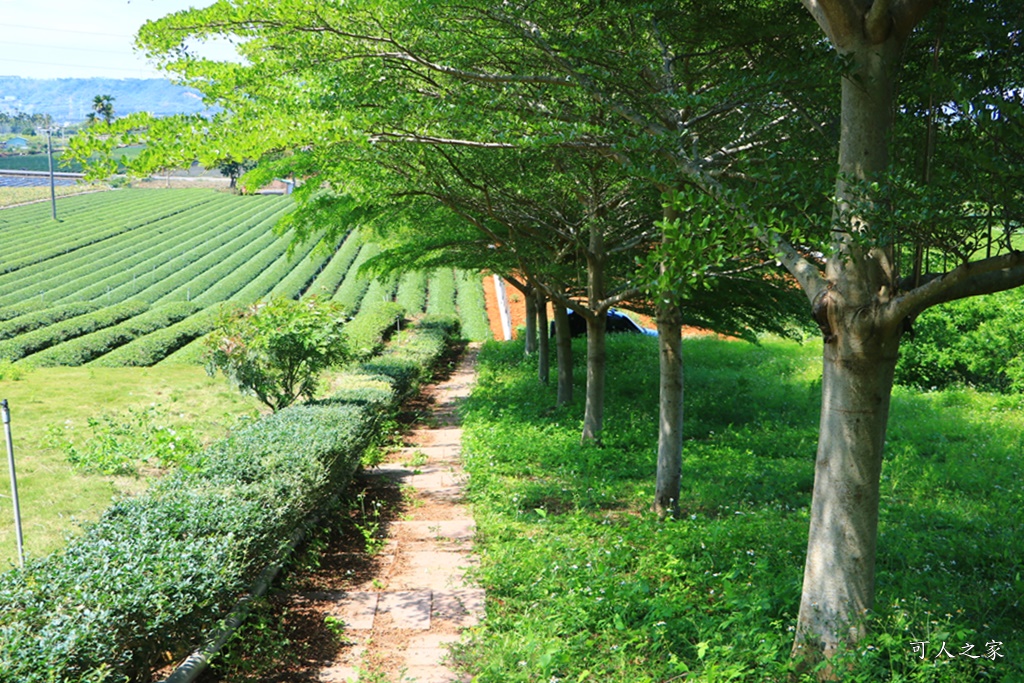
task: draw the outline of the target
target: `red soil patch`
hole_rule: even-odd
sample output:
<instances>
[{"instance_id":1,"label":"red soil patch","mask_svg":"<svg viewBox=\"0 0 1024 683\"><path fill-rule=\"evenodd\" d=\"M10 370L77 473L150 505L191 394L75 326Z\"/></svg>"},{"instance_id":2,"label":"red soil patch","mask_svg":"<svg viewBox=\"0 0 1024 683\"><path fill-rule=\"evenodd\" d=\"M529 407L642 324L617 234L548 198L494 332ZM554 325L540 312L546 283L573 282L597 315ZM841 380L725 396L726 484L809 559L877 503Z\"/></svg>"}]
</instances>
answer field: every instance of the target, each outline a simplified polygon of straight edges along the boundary
<instances>
[{"instance_id":1,"label":"red soil patch","mask_svg":"<svg viewBox=\"0 0 1024 683\"><path fill-rule=\"evenodd\" d=\"M504 334L501 323L501 318L493 275L485 275L483 279L483 283L488 317L492 333L495 340L504 340ZM508 299L513 338L517 337L517 328L525 326L525 298L517 289L506 283L506 291Z\"/></svg>"}]
</instances>

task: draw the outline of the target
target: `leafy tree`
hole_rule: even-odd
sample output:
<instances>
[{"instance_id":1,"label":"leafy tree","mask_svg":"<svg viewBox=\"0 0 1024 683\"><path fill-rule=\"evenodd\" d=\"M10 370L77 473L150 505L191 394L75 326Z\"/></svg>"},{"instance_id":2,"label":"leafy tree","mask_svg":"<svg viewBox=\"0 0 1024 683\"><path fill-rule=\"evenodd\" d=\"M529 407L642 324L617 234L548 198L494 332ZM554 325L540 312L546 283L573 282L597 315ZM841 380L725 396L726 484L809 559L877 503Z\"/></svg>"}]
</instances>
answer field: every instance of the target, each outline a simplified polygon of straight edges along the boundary
<instances>
[{"instance_id":1,"label":"leafy tree","mask_svg":"<svg viewBox=\"0 0 1024 683\"><path fill-rule=\"evenodd\" d=\"M312 400L322 371L346 360L349 354L343 341L341 311L332 304L319 302L312 298L299 301L280 298L223 314L216 329L207 338L206 358L208 371L211 375L220 370L242 390L252 394L274 411L284 408L301 398Z\"/></svg>"},{"instance_id":2,"label":"leafy tree","mask_svg":"<svg viewBox=\"0 0 1024 683\"><path fill-rule=\"evenodd\" d=\"M113 103L115 98L110 95L96 95L92 104L92 111L87 114L87 123L93 124L101 120L109 125L114 119L114 110Z\"/></svg>"}]
</instances>

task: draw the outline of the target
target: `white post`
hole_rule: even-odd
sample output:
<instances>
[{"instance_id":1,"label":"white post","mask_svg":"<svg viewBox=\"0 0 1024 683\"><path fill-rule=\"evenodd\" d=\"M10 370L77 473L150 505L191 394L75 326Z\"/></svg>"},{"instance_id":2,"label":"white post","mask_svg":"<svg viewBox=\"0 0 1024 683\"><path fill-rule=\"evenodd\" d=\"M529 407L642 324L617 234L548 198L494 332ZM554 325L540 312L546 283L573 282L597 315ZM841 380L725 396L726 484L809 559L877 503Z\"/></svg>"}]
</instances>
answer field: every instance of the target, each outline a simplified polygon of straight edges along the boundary
<instances>
[{"instance_id":1,"label":"white post","mask_svg":"<svg viewBox=\"0 0 1024 683\"><path fill-rule=\"evenodd\" d=\"M497 300L504 337L506 341L512 339L511 318L506 290L504 281L499 275L493 275Z\"/></svg>"},{"instance_id":2,"label":"white post","mask_svg":"<svg viewBox=\"0 0 1024 683\"><path fill-rule=\"evenodd\" d=\"M13 503L19 562L20 567L24 568L24 545L23 541L19 499L18 497L13 446L10 423L10 414L7 399L3 399L0 403L5 434L11 482L11 491Z\"/></svg>"}]
</instances>

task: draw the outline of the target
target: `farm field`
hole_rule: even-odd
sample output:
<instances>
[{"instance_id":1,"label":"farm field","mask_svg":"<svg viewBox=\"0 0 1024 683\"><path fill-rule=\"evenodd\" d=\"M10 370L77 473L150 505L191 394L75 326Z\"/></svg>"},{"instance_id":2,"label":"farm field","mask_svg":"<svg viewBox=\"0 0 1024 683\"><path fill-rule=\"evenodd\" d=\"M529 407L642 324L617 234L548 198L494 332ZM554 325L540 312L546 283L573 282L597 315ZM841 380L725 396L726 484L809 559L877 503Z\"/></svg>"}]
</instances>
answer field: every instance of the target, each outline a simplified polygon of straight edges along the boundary
<instances>
[{"instance_id":1,"label":"farm field","mask_svg":"<svg viewBox=\"0 0 1024 683\"><path fill-rule=\"evenodd\" d=\"M252 413L256 403L238 401L223 379L211 380L197 364L203 336L212 329L222 305L245 305L273 295L294 298L314 295L341 301L351 317L352 343L365 357L379 348L381 331L400 314L414 318L428 311L461 317L465 337L484 338L488 332L481 279L452 271L409 275L376 283L359 275L355 269L377 249L351 231L333 253L314 251L311 243L287 253L290 235L277 235L271 229L292 206L289 196L245 197L205 190L145 190L129 189L67 197L59 201L59 222L52 222L48 202L0 209L0 298L0 398L9 398L13 415L27 547L34 556L59 548L64 534L75 529L76 521L96 517L115 493L141 484L93 474L74 473L59 450L44 444L49 430L70 420L76 435L81 435L87 421L156 403L170 421L203 422L198 415L209 415L211 422L196 430L205 438L218 434L238 415ZM0 566L15 556L10 505L0 505ZM9 484L5 476L0 495L8 495Z\"/></svg>"}]
</instances>

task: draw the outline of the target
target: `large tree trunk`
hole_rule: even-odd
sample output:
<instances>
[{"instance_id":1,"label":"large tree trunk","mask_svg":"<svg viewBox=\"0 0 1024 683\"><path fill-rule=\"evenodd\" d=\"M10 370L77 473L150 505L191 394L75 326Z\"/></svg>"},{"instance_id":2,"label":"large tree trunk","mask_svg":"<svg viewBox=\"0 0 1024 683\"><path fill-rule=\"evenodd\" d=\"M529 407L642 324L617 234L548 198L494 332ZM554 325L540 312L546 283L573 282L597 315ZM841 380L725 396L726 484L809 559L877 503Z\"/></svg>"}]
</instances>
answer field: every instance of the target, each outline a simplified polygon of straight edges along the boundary
<instances>
[{"instance_id":1,"label":"large tree trunk","mask_svg":"<svg viewBox=\"0 0 1024 683\"><path fill-rule=\"evenodd\" d=\"M573 373L572 340L568 313L564 305L556 303L553 312L555 325L557 372L557 397L556 402L558 406L570 403L573 397Z\"/></svg>"},{"instance_id":2,"label":"large tree trunk","mask_svg":"<svg viewBox=\"0 0 1024 683\"><path fill-rule=\"evenodd\" d=\"M603 427L603 420L606 368L606 327L607 317L603 312L599 315L590 315L587 320L587 370L586 397L583 430L581 440L585 442L600 442L600 433Z\"/></svg>"},{"instance_id":3,"label":"large tree trunk","mask_svg":"<svg viewBox=\"0 0 1024 683\"><path fill-rule=\"evenodd\" d=\"M525 299L525 338L524 351L526 355L531 355L537 352L537 311L536 300L533 289L527 289L520 291Z\"/></svg>"},{"instance_id":4,"label":"large tree trunk","mask_svg":"<svg viewBox=\"0 0 1024 683\"><path fill-rule=\"evenodd\" d=\"M653 509L661 519L677 516L679 511L683 434L683 397L684 385L681 334L681 317L677 305L659 305L656 321L659 335L660 366L659 433L655 496Z\"/></svg>"},{"instance_id":5,"label":"large tree trunk","mask_svg":"<svg viewBox=\"0 0 1024 683\"><path fill-rule=\"evenodd\" d=\"M793 653L805 665L813 665L856 642L863 634L865 612L873 605L880 472L893 376L902 324L886 316L898 288L891 250L883 241L871 246L857 236L873 234L865 209L872 202L867 183L880 178L888 163L887 147L892 115L892 89L899 52L898 40L867 32L844 46L852 68L843 78L839 177L836 188L837 212L833 219L846 229L834 231L836 255L828 260L826 271L827 286L815 301L815 314L824 335L822 407L804 582ZM841 675L828 666L819 671L819 678L831 679Z\"/></svg>"},{"instance_id":6,"label":"large tree trunk","mask_svg":"<svg viewBox=\"0 0 1024 683\"><path fill-rule=\"evenodd\" d=\"M550 374L550 348L548 326L547 301L542 291L537 289L535 295L539 337L538 350L538 377L540 382L545 385L549 384Z\"/></svg>"},{"instance_id":7,"label":"large tree trunk","mask_svg":"<svg viewBox=\"0 0 1024 683\"><path fill-rule=\"evenodd\" d=\"M853 330L839 329L833 342L825 345L823 371L821 416L807 554L794 654L810 666L857 642L864 634L863 618L873 606L876 540L879 509L879 487L884 441L900 333L875 329L876 335L866 340ZM833 672L824 670L822 678L832 678Z\"/></svg>"}]
</instances>

